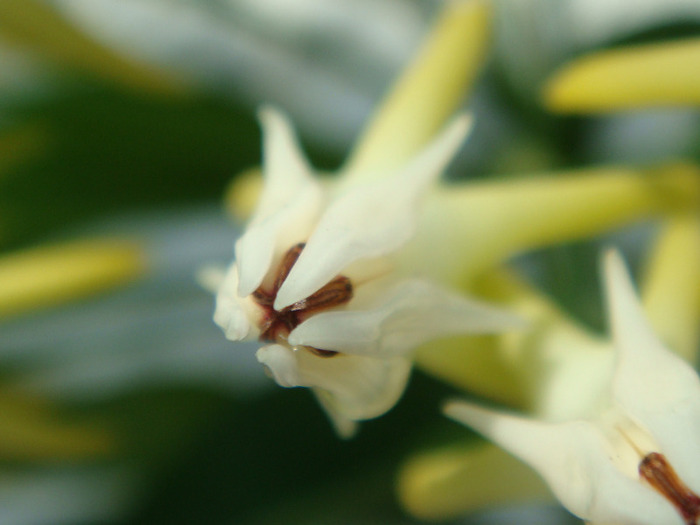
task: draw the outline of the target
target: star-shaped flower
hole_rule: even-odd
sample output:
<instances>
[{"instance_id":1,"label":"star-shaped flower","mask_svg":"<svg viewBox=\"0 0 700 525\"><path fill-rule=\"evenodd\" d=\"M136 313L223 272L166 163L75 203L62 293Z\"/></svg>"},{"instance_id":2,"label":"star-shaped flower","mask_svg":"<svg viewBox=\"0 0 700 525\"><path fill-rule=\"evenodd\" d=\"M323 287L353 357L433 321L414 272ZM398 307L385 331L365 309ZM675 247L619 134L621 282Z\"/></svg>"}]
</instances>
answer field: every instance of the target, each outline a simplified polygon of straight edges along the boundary
<instances>
[{"instance_id":1,"label":"star-shaped flower","mask_svg":"<svg viewBox=\"0 0 700 525\"><path fill-rule=\"evenodd\" d=\"M261 113L264 135L264 189L247 229L236 245L236 260L222 280L208 284L218 292L216 319L231 340L260 339L268 343L257 355L281 386L310 386L344 435L351 433L355 421L380 415L394 404L405 387L415 346L449 335L499 330L513 326L514 318L463 297L483 271L518 252L564 240L584 237L648 215L695 204L700 194L699 178L693 166L677 165L644 172L619 166L469 184L434 183L466 137L469 119L463 115L450 121L481 64L488 35L489 8L485 2L447 2L421 52L400 78L363 133L336 178L321 182L300 152L290 122L279 112L268 108ZM245 182L238 182L231 196L240 201L237 211L246 208ZM477 365L473 370L487 382L503 382ZM421 347L419 360L441 349L440 343Z\"/></svg>"},{"instance_id":2,"label":"star-shaped flower","mask_svg":"<svg viewBox=\"0 0 700 525\"><path fill-rule=\"evenodd\" d=\"M576 515L592 523L641 524L696 524L700 518L700 439L700 381L695 371L685 362L664 347L647 322L620 257L615 251L606 254L605 271L616 360L606 407L591 419L558 422L533 420L494 411L467 402L453 401L444 407L447 415L474 428L537 470L563 504Z\"/></svg>"},{"instance_id":3,"label":"star-shaped flower","mask_svg":"<svg viewBox=\"0 0 700 525\"><path fill-rule=\"evenodd\" d=\"M266 344L256 354L280 386L310 386L343 433L351 432L352 422L379 416L393 406L405 388L411 366L410 352L422 343L438 337L463 333L497 331L518 325L518 318L447 290L426 279L416 278L398 270L394 259L416 230L422 197L439 176L465 138L469 128L469 117L455 117L437 137L402 167L381 177L348 183L344 176L325 187L300 153L290 122L279 112L268 107L259 113L264 132L264 189L255 212L244 234L236 243L236 256L218 292L215 320L230 340L258 339Z\"/></svg>"}]
</instances>

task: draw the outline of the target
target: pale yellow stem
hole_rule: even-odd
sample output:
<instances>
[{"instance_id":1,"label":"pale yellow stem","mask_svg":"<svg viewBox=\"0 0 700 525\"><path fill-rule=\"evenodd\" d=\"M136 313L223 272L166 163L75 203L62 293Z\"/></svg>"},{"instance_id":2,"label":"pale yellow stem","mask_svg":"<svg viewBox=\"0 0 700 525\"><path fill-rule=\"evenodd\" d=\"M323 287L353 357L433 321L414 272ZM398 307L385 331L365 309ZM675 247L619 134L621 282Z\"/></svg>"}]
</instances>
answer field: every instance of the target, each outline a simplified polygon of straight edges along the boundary
<instances>
[{"instance_id":1,"label":"pale yellow stem","mask_svg":"<svg viewBox=\"0 0 700 525\"><path fill-rule=\"evenodd\" d=\"M491 182L455 185L447 185L431 195L424 210L416 237L404 250L398 262L413 272L425 273L447 284L467 286L482 271L520 252L559 242L588 237L664 212L697 207L700 202L700 173L695 166L679 164L652 170L640 171L619 167L589 169L542 176L526 176Z\"/></svg>"},{"instance_id":2,"label":"pale yellow stem","mask_svg":"<svg viewBox=\"0 0 700 525\"><path fill-rule=\"evenodd\" d=\"M445 123L447 118L453 114L467 93L481 67L485 55L490 34L490 7L486 1L447 1L444 10L434 26L421 51L393 87L359 139L344 169L350 178L363 178L375 173L394 169L402 165L425 145Z\"/></svg>"},{"instance_id":3,"label":"pale yellow stem","mask_svg":"<svg viewBox=\"0 0 700 525\"><path fill-rule=\"evenodd\" d=\"M424 371L465 391L521 409L532 410L545 417L559 417L573 412L577 417L592 403L579 392L559 392L560 382L556 378L570 373L576 366L585 377L591 377L591 398L598 394L594 386L598 384L599 370L605 369L608 364L600 341L567 316L546 296L509 271L499 267L480 275L478 285L470 290L475 294L525 318L529 322L525 329L490 335L466 336L432 341L420 347L416 355L416 364Z\"/></svg>"},{"instance_id":4,"label":"pale yellow stem","mask_svg":"<svg viewBox=\"0 0 700 525\"><path fill-rule=\"evenodd\" d=\"M109 79L134 89L162 94L179 94L184 92L184 83L174 76L125 57L100 44L73 25L45 2L34 0L3 0L0 4L0 40L48 59L63 67L73 68Z\"/></svg>"},{"instance_id":5,"label":"pale yellow stem","mask_svg":"<svg viewBox=\"0 0 700 525\"><path fill-rule=\"evenodd\" d=\"M134 279L143 273L145 264L142 250L130 241L98 240L77 241L58 245L38 247L0 257L0 317L25 311L31 309L52 305L114 287Z\"/></svg>"},{"instance_id":6,"label":"pale yellow stem","mask_svg":"<svg viewBox=\"0 0 700 525\"><path fill-rule=\"evenodd\" d=\"M415 354L415 364L424 371L437 378L473 394L479 395L495 401L521 407L527 405L526 394L527 382L513 362L520 362L522 353L521 349L517 347L514 355L506 355L504 348L508 334L493 334L453 337L432 341L421 346ZM549 317L554 311L537 297L531 287L527 286L513 274L503 269L495 269L484 274L480 280L478 290L473 290L479 297L493 302L530 320L542 317ZM515 332L515 340L511 340L510 348L522 342L524 331Z\"/></svg>"},{"instance_id":7,"label":"pale yellow stem","mask_svg":"<svg viewBox=\"0 0 700 525\"><path fill-rule=\"evenodd\" d=\"M645 309L656 332L668 346L692 363L696 363L700 333L700 218L696 213L677 217L667 222L650 255L643 280L642 290Z\"/></svg>"},{"instance_id":8,"label":"pale yellow stem","mask_svg":"<svg viewBox=\"0 0 700 525\"><path fill-rule=\"evenodd\" d=\"M546 106L553 111L572 113L602 112L663 105L667 106L700 105L700 39L695 38L682 41L643 45L600 52L579 58L566 65L547 82L543 93Z\"/></svg>"},{"instance_id":9,"label":"pale yellow stem","mask_svg":"<svg viewBox=\"0 0 700 525\"><path fill-rule=\"evenodd\" d=\"M498 335L477 335L436 340L419 347L414 360L416 366L433 377L469 392L501 403L524 408L528 403L526 392L526 380L513 367L513 363L502 351L502 337ZM501 307L508 307L502 303Z\"/></svg>"},{"instance_id":10,"label":"pale yellow stem","mask_svg":"<svg viewBox=\"0 0 700 525\"><path fill-rule=\"evenodd\" d=\"M488 444L472 445L442 449L413 456L402 467L399 473L397 486L400 502L409 513L419 518L432 520L447 519L486 508L519 502L546 501L552 500L551 492L535 472L523 463L494 445Z\"/></svg>"}]
</instances>

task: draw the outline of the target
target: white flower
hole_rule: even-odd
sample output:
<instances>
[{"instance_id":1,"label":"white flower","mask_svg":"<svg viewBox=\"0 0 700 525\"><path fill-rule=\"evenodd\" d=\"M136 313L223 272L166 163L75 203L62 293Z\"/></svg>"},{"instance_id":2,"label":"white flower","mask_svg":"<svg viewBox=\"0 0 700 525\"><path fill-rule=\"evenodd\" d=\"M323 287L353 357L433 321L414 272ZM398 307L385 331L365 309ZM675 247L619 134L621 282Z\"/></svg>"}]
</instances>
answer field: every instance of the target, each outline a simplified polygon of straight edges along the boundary
<instances>
[{"instance_id":1,"label":"white flower","mask_svg":"<svg viewBox=\"0 0 700 525\"><path fill-rule=\"evenodd\" d=\"M355 421L379 416L391 408L403 392L411 366L410 351L429 340L453 334L496 331L514 326L519 321L513 316L455 294L425 280L399 273L393 260L414 234L420 215L420 202L464 140L469 128L469 117L456 117L432 142L400 168L382 175L364 178L347 172L326 185L313 173L298 147L291 125L282 114L268 107L260 112L264 135L264 187L258 206L246 230L235 245L236 257L218 290L215 320L230 340L257 339L266 343L257 353L258 360L265 365L279 385L311 387L344 435L350 433Z\"/></svg>"},{"instance_id":2,"label":"white flower","mask_svg":"<svg viewBox=\"0 0 700 525\"><path fill-rule=\"evenodd\" d=\"M500 413L461 401L450 402L444 407L447 415L474 428L537 470L564 506L579 517L594 523L642 525L696 524L700 516L700 415L700 382L696 373L688 364L664 348L647 323L621 259L617 253L609 252L605 261L608 300L616 357L607 409L591 420L556 422L537 421Z\"/></svg>"}]
</instances>

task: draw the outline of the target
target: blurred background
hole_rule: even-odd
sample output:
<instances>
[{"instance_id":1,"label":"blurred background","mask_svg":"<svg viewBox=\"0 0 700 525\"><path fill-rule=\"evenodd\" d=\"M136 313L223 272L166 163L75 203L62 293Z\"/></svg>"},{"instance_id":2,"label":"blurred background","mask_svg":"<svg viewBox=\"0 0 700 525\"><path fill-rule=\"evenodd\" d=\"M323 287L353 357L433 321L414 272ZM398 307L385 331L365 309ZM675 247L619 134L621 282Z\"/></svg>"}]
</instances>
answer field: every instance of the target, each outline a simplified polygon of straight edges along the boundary
<instances>
[{"instance_id":1,"label":"blurred background","mask_svg":"<svg viewBox=\"0 0 700 525\"><path fill-rule=\"evenodd\" d=\"M415 449L466 437L466 431L440 416L436 407L453 390L417 371L402 402L384 418L365 423L355 440L339 441L308 391L281 389L267 378L253 356L256 345L230 344L212 321L213 297L196 283L196 271L207 264L228 264L240 225L225 211L224 194L231 179L260 160L260 134L254 115L260 103L273 103L290 113L313 164L328 171L338 167L369 114L419 46L440 5L436 0L1 0L0 5L0 421L0 524L419 524L401 510L393 491L398 464ZM492 54L467 105L476 113L476 130L450 170L450 176L464 180L614 162L645 164L682 157L700 161L700 117L694 108L647 109L587 117L561 117L545 111L540 99L544 80L567 60L590 51L627 44L700 36L700 4L695 0L496 0ZM538 252L518 261L574 315L598 329L603 326L596 273L597 245L578 241ZM538 506L485 512L450 522L464 524L529 523L576 524L562 509ZM649 229L643 225L616 236L632 256L642 248Z\"/></svg>"}]
</instances>

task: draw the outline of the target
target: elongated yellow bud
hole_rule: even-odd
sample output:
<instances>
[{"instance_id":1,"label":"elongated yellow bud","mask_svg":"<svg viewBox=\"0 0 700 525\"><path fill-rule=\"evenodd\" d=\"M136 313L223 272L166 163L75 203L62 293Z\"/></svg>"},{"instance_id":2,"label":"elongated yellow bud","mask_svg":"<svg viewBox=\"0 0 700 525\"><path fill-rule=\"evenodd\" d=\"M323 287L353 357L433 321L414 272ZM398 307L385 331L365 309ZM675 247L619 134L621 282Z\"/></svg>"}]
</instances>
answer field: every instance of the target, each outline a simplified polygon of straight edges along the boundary
<instances>
[{"instance_id":1,"label":"elongated yellow bud","mask_svg":"<svg viewBox=\"0 0 700 525\"><path fill-rule=\"evenodd\" d=\"M567 113L605 112L625 109L658 106L700 105L700 43L700 39L690 39L684 41L655 44L611 50L584 56L566 65L551 78L545 86L543 94L545 105L553 111Z\"/></svg>"},{"instance_id":2,"label":"elongated yellow bud","mask_svg":"<svg viewBox=\"0 0 700 525\"><path fill-rule=\"evenodd\" d=\"M396 83L359 139L345 168L354 177L392 169L401 165L423 147L438 131L455 111L468 92L482 65L490 35L490 5L484 1L447 2L445 9L435 24L422 50Z\"/></svg>"},{"instance_id":3,"label":"elongated yellow bud","mask_svg":"<svg viewBox=\"0 0 700 525\"><path fill-rule=\"evenodd\" d=\"M13 314L36 308L52 305L101 291L127 282L142 274L145 265L142 250L132 242L101 239L96 239L34 248L0 257L0 316Z\"/></svg>"}]
</instances>

